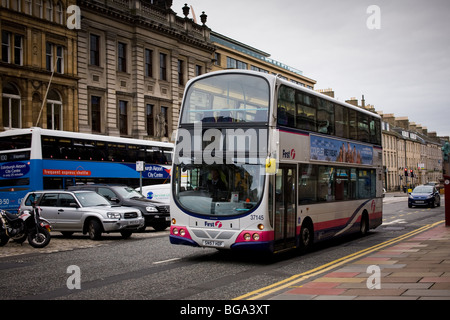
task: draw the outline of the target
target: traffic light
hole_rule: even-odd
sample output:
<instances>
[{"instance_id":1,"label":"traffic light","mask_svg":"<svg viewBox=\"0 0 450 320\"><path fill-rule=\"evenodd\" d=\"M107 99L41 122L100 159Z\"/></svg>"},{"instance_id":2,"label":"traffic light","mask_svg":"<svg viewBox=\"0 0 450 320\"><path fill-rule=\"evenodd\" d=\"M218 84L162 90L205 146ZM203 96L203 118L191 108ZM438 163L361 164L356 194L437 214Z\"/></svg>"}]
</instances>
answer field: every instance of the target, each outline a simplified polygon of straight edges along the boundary
<instances>
[{"instance_id":1,"label":"traffic light","mask_svg":"<svg viewBox=\"0 0 450 320\"><path fill-rule=\"evenodd\" d=\"M407 178L408 174L408 169L406 168L404 168L404 174Z\"/></svg>"},{"instance_id":2,"label":"traffic light","mask_svg":"<svg viewBox=\"0 0 450 320\"><path fill-rule=\"evenodd\" d=\"M414 177L414 173L412 169L410 171L410 177L414 178L412 177Z\"/></svg>"}]
</instances>

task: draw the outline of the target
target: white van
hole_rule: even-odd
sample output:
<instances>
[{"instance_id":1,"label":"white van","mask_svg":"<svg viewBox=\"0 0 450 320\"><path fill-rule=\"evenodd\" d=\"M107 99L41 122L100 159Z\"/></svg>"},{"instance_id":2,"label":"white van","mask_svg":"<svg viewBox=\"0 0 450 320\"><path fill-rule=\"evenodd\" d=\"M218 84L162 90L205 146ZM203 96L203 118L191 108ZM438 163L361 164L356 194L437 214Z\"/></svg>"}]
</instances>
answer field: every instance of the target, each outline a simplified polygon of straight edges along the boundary
<instances>
[{"instance_id":1,"label":"white van","mask_svg":"<svg viewBox=\"0 0 450 320\"><path fill-rule=\"evenodd\" d=\"M142 194L147 198L151 200L153 200L165 203L170 203L170 184L158 184L154 185L144 186L142 188ZM139 187L135 189L139 192L140 188Z\"/></svg>"}]
</instances>

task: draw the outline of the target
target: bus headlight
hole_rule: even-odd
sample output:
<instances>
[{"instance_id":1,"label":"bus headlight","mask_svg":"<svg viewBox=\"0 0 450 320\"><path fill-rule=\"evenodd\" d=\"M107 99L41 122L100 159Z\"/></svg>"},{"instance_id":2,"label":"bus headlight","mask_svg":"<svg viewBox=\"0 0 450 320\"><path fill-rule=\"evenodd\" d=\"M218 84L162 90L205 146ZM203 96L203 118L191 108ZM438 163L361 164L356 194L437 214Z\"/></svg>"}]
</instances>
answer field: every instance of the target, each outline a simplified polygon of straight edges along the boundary
<instances>
[{"instance_id":1,"label":"bus headlight","mask_svg":"<svg viewBox=\"0 0 450 320\"><path fill-rule=\"evenodd\" d=\"M245 233L243 237L245 241L247 241L251 240L251 235L249 233Z\"/></svg>"},{"instance_id":2,"label":"bus headlight","mask_svg":"<svg viewBox=\"0 0 450 320\"><path fill-rule=\"evenodd\" d=\"M173 228L172 232L173 232L174 235L178 235L179 232L177 228Z\"/></svg>"},{"instance_id":3,"label":"bus headlight","mask_svg":"<svg viewBox=\"0 0 450 320\"><path fill-rule=\"evenodd\" d=\"M185 230L184 229L180 229L179 233L180 235L180 236L184 237L185 235Z\"/></svg>"},{"instance_id":4,"label":"bus headlight","mask_svg":"<svg viewBox=\"0 0 450 320\"><path fill-rule=\"evenodd\" d=\"M254 233L252 237L254 239L252 240L258 241L260 239L260 235L258 233Z\"/></svg>"}]
</instances>

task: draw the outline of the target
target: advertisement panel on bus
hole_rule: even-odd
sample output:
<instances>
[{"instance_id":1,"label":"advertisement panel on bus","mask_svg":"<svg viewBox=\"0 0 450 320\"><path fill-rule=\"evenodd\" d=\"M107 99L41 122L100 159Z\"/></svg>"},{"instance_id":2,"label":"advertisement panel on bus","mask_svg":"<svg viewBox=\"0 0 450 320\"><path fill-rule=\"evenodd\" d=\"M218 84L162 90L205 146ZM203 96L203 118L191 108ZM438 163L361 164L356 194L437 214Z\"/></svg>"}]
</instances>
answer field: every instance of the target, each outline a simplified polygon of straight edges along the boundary
<instances>
[{"instance_id":1,"label":"advertisement panel on bus","mask_svg":"<svg viewBox=\"0 0 450 320\"><path fill-rule=\"evenodd\" d=\"M5 210L12 211L18 209L21 200L30 189L32 182L33 170L32 160L27 161L14 161L0 164L0 208Z\"/></svg>"},{"instance_id":2,"label":"advertisement panel on bus","mask_svg":"<svg viewBox=\"0 0 450 320\"><path fill-rule=\"evenodd\" d=\"M121 163L99 162L85 162L49 160L43 160L43 168L42 175L45 176L59 177L63 176L68 177L87 177L96 178L100 177L107 178L121 177L132 178L139 178L139 172L136 171L136 163ZM170 179L170 174L171 168L168 166L163 166L155 164L146 164L144 173L142 171L142 177L152 179Z\"/></svg>"},{"instance_id":3,"label":"advertisement panel on bus","mask_svg":"<svg viewBox=\"0 0 450 320\"><path fill-rule=\"evenodd\" d=\"M0 208L5 210L12 211L17 210L23 197L28 191L39 190L44 189L43 178L47 177L72 178L134 178L139 179L139 172L136 171L136 164L132 163L85 162L61 160L29 160L27 161L17 161L0 164L0 196ZM145 170L142 174L143 178L152 179L159 179L170 180L171 167L154 164L146 164Z\"/></svg>"}]
</instances>

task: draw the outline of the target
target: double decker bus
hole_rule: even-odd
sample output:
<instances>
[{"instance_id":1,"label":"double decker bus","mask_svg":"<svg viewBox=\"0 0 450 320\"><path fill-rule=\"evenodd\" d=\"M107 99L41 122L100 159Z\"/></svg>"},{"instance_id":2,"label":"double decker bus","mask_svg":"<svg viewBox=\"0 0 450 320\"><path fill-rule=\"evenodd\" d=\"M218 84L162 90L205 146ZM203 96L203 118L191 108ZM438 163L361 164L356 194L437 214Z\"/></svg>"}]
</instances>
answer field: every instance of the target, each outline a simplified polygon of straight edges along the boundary
<instances>
[{"instance_id":1,"label":"double decker bus","mask_svg":"<svg viewBox=\"0 0 450 320\"><path fill-rule=\"evenodd\" d=\"M382 224L382 157L380 116L305 88L272 75L250 71L229 70L210 73L191 80L186 87L175 144L172 177L170 240L172 244L231 249L242 249L278 252L293 248L308 248L315 242L351 233L364 234Z\"/></svg>"},{"instance_id":2,"label":"double decker bus","mask_svg":"<svg viewBox=\"0 0 450 320\"><path fill-rule=\"evenodd\" d=\"M18 209L22 198L30 191L48 189L65 189L78 183L106 183L125 184L131 187L138 187L140 183L140 173L136 171L136 161L145 161L145 170L142 174L143 185L160 184L167 183L170 179L170 173L172 162L173 144L160 142L62 131L34 128L27 129L13 129L0 133L0 208L12 211Z\"/></svg>"}]
</instances>

